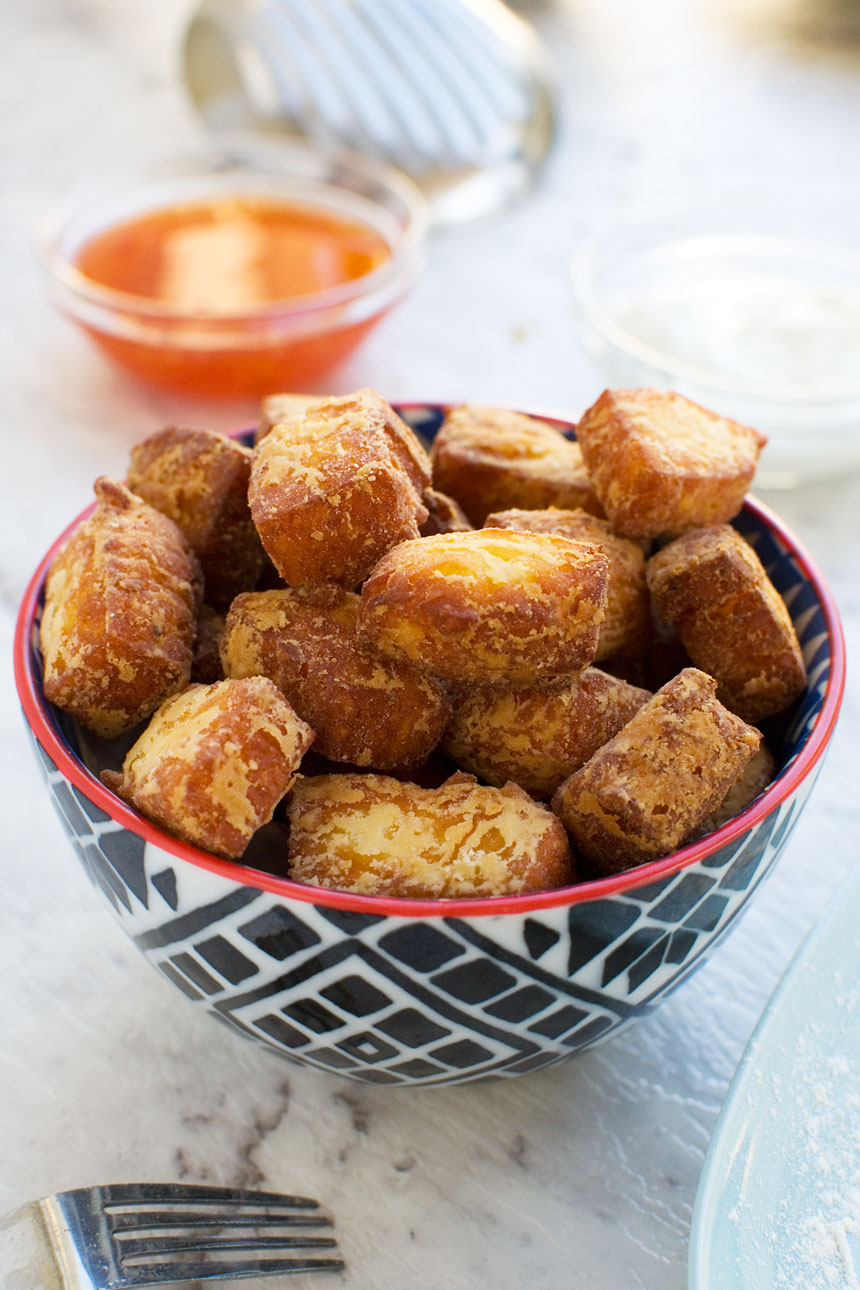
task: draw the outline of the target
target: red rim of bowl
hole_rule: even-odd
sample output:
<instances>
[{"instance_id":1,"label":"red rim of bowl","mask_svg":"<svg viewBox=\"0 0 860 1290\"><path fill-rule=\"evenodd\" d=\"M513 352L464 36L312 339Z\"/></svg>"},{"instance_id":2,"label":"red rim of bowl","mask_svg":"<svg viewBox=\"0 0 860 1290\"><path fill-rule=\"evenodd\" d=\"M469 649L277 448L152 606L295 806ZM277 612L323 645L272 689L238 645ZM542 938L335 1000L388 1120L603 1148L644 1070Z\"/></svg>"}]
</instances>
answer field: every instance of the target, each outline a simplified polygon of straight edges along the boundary
<instances>
[{"instance_id":1,"label":"red rim of bowl","mask_svg":"<svg viewBox=\"0 0 860 1290\"><path fill-rule=\"evenodd\" d=\"M377 916L424 917L456 917L516 913L580 904L635 889L687 867L724 846L757 824L797 788L822 758L839 715L845 679L845 645L838 610L818 568L803 546L767 506L748 497L744 506L782 539L814 588L824 615L831 647L830 670L821 710L801 752L748 809L705 837L664 857L618 874L525 895L442 899L378 897L310 886L232 861L222 860L160 830L107 789L69 749L47 718L31 664L30 635L47 570L62 543L94 508L93 503L69 524L42 558L26 589L17 618L14 642L14 668L16 684L23 710L34 737L70 783L116 822L170 854L232 881L307 903ZM573 423L554 414L539 414L571 428ZM397 406L441 408L445 405L415 402Z\"/></svg>"}]
</instances>

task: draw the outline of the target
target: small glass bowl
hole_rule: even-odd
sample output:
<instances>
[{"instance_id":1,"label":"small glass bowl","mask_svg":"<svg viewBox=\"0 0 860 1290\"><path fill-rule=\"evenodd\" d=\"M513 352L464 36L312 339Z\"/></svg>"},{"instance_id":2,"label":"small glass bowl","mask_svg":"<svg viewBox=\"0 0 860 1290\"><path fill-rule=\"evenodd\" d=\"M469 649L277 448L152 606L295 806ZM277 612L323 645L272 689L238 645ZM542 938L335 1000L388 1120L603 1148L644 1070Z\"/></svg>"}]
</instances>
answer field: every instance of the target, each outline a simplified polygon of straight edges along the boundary
<instances>
[{"instance_id":1,"label":"small glass bowl","mask_svg":"<svg viewBox=\"0 0 860 1290\"><path fill-rule=\"evenodd\" d=\"M257 397L277 390L306 389L349 355L379 319L407 293L423 262L427 222L426 202L415 185L398 171L363 155L301 144L229 138L186 154L88 175L62 196L45 218L39 241L53 302L88 333L105 354L128 371L154 385L187 395L214 398ZM273 301L228 313L204 313L107 287L82 274L75 266L80 250L93 236L144 213L231 196L245 199L282 200L364 225L384 238L391 256L365 276L311 294Z\"/></svg>"},{"instance_id":2,"label":"small glass bowl","mask_svg":"<svg viewBox=\"0 0 860 1290\"><path fill-rule=\"evenodd\" d=\"M608 385L672 388L719 413L751 425L769 435L755 482L763 488L792 488L860 469L860 235L852 220L857 206L835 202L814 204L794 202L780 206L714 205L710 210L621 225L590 240L575 253L572 266L574 292L585 344L605 367Z\"/></svg>"}]
</instances>

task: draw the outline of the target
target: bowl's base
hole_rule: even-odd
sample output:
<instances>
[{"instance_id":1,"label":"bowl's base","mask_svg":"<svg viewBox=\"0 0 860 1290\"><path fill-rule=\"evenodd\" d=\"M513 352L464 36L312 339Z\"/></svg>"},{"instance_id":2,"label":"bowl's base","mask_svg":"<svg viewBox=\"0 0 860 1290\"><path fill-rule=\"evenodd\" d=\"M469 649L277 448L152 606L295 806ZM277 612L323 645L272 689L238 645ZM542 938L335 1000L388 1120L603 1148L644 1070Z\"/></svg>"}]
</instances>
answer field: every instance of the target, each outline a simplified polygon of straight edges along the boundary
<instances>
[{"instance_id":1,"label":"bowl's base","mask_svg":"<svg viewBox=\"0 0 860 1290\"><path fill-rule=\"evenodd\" d=\"M88 327L87 333L109 360L149 385L176 393L207 399L260 398L272 393L293 389L300 390L325 376L352 353L382 316L378 314L357 324L323 334L261 345L260 349L234 348L204 350L164 347L109 335Z\"/></svg>"}]
</instances>

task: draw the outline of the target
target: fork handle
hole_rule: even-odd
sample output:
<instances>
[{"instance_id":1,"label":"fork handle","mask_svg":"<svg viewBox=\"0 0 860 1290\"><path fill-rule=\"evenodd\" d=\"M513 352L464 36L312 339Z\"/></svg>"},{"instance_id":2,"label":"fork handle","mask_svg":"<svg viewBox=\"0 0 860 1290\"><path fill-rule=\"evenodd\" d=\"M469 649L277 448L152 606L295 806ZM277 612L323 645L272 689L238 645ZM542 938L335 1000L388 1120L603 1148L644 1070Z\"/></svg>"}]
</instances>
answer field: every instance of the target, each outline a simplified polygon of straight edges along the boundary
<instances>
[{"instance_id":1,"label":"fork handle","mask_svg":"<svg viewBox=\"0 0 860 1290\"><path fill-rule=\"evenodd\" d=\"M38 1207L32 1205L6 1216L0 1223L0 1279L5 1290L63 1290L63 1284L55 1260L52 1245Z\"/></svg>"}]
</instances>

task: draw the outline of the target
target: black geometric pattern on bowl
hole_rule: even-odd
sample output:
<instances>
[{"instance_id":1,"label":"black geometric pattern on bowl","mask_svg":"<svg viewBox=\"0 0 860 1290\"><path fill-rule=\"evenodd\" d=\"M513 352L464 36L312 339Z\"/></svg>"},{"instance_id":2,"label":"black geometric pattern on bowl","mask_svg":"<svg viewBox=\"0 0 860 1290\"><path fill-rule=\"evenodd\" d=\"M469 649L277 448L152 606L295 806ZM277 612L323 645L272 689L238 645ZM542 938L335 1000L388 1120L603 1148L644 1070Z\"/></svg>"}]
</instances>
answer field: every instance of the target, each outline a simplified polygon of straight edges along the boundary
<instances>
[{"instance_id":1,"label":"black geometric pattern on bowl","mask_svg":"<svg viewBox=\"0 0 860 1290\"><path fill-rule=\"evenodd\" d=\"M146 957L188 998L212 1011L225 1024L295 1060L374 1083L442 1084L481 1077L519 1074L558 1061L614 1032L678 985L726 931L784 844L801 806L798 796L790 799L735 844L682 871L624 895L517 915L421 919L371 916L289 900L194 867L115 824L70 784L36 745L54 804L87 874Z\"/></svg>"},{"instance_id":2,"label":"black geometric pattern on bowl","mask_svg":"<svg viewBox=\"0 0 860 1290\"><path fill-rule=\"evenodd\" d=\"M229 1027L295 1061L370 1083L436 1085L522 1073L558 1062L612 1035L679 985L723 937L784 846L817 775L816 767L781 804L731 842L659 880L605 897L557 903L516 913L445 916L378 915L324 905L259 888L191 863L124 828L68 781L46 751L33 740L56 810L91 881L145 956L184 995ZM781 728L768 734L783 769L794 760L822 709L830 668L829 638L823 610L796 559L756 517L743 512L735 523L754 546L794 618L809 673L808 691ZM437 408L403 409L418 430L436 431ZM78 755L73 725L46 705L55 732ZM29 639L36 676L40 675L36 623Z\"/></svg>"}]
</instances>

